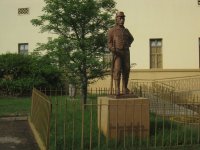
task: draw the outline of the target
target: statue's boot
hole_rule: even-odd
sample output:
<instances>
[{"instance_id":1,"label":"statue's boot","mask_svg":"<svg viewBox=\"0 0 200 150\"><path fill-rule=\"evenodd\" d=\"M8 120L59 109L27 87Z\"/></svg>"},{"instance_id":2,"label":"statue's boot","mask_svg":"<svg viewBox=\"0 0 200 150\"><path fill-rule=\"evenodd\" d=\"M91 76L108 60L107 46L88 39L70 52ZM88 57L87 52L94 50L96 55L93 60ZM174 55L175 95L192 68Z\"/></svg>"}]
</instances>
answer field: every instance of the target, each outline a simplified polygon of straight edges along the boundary
<instances>
[{"instance_id":1,"label":"statue's boot","mask_svg":"<svg viewBox=\"0 0 200 150\"><path fill-rule=\"evenodd\" d=\"M116 80L115 81L115 95L120 95L120 79Z\"/></svg>"},{"instance_id":2,"label":"statue's boot","mask_svg":"<svg viewBox=\"0 0 200 150\"><path fill-rule=\"evenodd\" d=\"M125 94L129 94L130 92L130 91L127 87L128 83L128 79L124 79L123 77L122 82L122 93Z\"/></svg>"}]
</instances>

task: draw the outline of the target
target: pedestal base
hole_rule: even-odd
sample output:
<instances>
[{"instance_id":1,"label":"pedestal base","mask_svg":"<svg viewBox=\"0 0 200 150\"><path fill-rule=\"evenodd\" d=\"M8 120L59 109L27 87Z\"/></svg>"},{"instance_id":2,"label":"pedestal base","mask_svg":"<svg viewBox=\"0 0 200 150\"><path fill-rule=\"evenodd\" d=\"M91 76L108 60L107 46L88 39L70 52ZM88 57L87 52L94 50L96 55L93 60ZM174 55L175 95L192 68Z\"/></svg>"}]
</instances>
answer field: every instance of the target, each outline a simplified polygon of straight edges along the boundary
<instances>
[{"instance_id":1,"label":"pedestal base","mask_svg":"<svg viewBox=\"0 0 200 150\"><path fill-rule=\"evenodd\" d=\"M149 136L150 125L149 120L149 100L145 98L122 98L102 97L98 97L98 127L103 133L106 137L118 139L123 138L126 136L131 136L145 138Z\"/></svg>"}]
</instances>

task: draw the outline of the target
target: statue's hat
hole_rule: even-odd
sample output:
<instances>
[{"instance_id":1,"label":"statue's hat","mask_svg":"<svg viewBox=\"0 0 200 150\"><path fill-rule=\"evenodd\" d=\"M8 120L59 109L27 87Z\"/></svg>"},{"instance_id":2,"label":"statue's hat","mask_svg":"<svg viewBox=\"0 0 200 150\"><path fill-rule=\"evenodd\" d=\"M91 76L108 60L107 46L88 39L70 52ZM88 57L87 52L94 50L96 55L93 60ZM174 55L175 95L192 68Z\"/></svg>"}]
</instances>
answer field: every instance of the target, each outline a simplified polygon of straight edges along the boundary
<instances>
[{"instance_id":1,"label":"statue's hat","mask_svg":"<svg viewBox=\"0 0 200 150\"><path fill-rule=\"evenodd\" d=\"M116 17L125 17L124 12L120 11L119 10L116 14Z\"/></svg>"}]
</instances>

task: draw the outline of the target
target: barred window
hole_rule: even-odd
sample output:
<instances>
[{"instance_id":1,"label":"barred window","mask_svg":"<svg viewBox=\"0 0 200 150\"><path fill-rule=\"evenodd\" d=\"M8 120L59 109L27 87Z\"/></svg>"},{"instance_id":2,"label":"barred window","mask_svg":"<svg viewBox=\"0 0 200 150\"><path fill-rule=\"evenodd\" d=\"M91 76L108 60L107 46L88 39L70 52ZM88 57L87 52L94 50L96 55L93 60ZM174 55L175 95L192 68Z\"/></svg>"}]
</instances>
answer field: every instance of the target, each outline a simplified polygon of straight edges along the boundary
<instances>
[{"instance_id":1,"label":"barred window","mask_svg":"<svg viewBox=\"0 0 200 150\"><path fill-rule=\"evenodd\" d=\"M29 8L18 8L18 15L24 15L29 14Z\"/></svg>"},{"instance_id":2,"label":"barred window","mask_svg":"<svg viewBox=\"0 0 200 150\"><path fill-rule=\"evenodd\" d=\"M28 53L28 43L19 43L18 46L18 52L19 54L23 54L27 55Z\"/></svg>"},{"instance_id":3,"label":"barred window","mask_svg":"<svg viewBox=\"0 0 200 150\"><path fill-rule=\"evenodd\" d=\"M162 39L150 39L150 68L162 68Z\"/></svg>"}]
</instances>

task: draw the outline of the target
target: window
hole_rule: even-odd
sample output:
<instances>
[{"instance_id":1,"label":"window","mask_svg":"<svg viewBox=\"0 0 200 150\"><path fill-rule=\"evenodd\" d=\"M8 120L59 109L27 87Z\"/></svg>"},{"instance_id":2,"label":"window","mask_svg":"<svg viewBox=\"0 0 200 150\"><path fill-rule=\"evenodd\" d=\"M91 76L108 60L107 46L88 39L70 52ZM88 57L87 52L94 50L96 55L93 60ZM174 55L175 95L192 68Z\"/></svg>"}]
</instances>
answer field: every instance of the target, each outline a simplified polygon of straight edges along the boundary
<instances>
[{"instance_id":1,"label":"window","mask_svg":"<svg viewBox=\"0 0 200 150\"><path fill-rule=\"evenodd\" d=\"M162 39L150 39L150 66L151 70L153 68L162 68Z\"/></svg>"},{"instance_id":2,"label":"window","mask_svg":"<svg viewBox=\"0 0 200 150\"><path fill-rule=\"evenodd\" d=\"M200 5L200 0L197 0L198 4L199 7Z\"/></svg>"},{"instance_id":3,"label":"window","mask_svg":"<svg viewBox=\"0 0 200 150\"><path fill-rule=\"evenodd\" d=\"M18 15L25 15L29 14L29 8L18 8Z\"/></svg>"},{"instance_id":4,"label":"window","mask_svg":"<svg viewBox=\"0 0 200 150\"><path fill-rule=\"evenodd\" d=\"M23 54L27 55L28 53L28 43L19 43L18 46L18 52L19 54Z\"/></svg>"}]
</instances>

